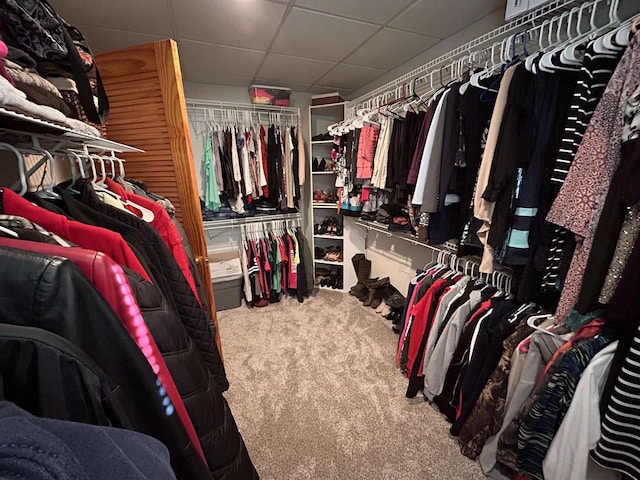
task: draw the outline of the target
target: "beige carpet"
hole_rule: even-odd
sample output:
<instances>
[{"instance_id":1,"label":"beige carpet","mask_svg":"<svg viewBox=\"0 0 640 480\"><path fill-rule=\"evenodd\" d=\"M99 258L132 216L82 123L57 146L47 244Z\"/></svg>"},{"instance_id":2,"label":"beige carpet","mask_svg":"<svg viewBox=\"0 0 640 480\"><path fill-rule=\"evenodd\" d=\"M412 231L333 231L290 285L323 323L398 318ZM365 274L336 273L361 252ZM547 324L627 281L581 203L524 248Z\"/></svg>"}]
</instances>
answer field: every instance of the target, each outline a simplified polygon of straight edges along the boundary
<instances>
[{"instance_id":1,"label":"beige carpet","mask_svg":"<svg viewBox=\"0 0 640 480\"><path fill-rule=\"evenodd\" d=\"M410 400L405 397L406 381L396 368L394 354L397 337L391 330L389 322L347 294L324 290L302 304L290 298L261 309L240 308L218 313L226 368L231 385L226 395L255 466L264 480L308 479L320 480L343 479L466 480L484 478L478 465L460 454L457 443L448 433L448 423L420 397Z\"/></svg>"}]
</instances>

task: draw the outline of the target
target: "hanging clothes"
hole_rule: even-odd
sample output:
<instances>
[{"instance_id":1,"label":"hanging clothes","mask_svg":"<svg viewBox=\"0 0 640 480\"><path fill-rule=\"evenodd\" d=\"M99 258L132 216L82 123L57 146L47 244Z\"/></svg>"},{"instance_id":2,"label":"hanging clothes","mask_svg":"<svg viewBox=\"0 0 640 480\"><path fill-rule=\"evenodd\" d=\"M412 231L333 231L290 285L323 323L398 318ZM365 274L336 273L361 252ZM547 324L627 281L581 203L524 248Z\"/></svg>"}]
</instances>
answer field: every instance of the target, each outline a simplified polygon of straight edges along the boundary
<instances>
[{"instance_id":1,"label":"hanging clothes","mask_svg":"<svg viewBox=\"0 0 640 480\"><path fill-rule=\"evenodd\" d=\"M203 161L205 172L206 181L205 198L205 206L214 211L218 211L221 206L218 189L217 170L214 158L212 137L210 135L206 135L203 156Z\"/></svg>"},{"instance_id":2,"label":"hanging clothes","mask_svg":"<svg viewBox=\"0 0 640 480\"><path fill-rule=\"evenodd\" d=\"M620 148L622 131L624 120L620 112L624 111L626 102L640 83L640 71L637 67L640 57L640 39L635 34L621 59L596 109L564 183L546 219L565 228L583 240L576 248L564 286L556 314L557 321L561 322L567 317L578 299L580 288L584 277L586 264L593 245L593 239L612 177L620 162Z\"/></svg>"}]
</instances>

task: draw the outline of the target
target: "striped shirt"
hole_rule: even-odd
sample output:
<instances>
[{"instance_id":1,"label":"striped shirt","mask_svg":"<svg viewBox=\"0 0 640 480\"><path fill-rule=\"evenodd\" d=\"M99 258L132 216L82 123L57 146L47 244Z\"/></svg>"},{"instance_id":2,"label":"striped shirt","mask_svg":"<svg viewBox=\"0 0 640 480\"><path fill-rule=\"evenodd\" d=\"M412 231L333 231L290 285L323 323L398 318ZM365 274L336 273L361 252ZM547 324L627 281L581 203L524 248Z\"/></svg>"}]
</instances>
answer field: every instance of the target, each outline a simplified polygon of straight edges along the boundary
<instances>
[{"instance_id":1,"label":"striped shirt","mask_svg":"<svg viewBox=\"0 0 640 480\"><path fill-rule=\"evenodd\" d=\"M595 53L592 42L587 48L584 57L584 62L580 72L569 110L563 136L551 179L551 182L559 185L563 184L590 120L618 63L622 50L618 53Z\"/></svg>"},{"instance_id":2,"label":"striped shirt","mask_svg":"<svg viewBox=\"0 0 640 480\"><path fill-rule=\"evenodd\" d=\"M640 360L640 330L635 336L618 375L609 401L603 414L600 440L591 454L592 458L601 466L622 472L633 478L640 478L640 456L638 452L640 441L640 424L638 420L640 416Z\"/></svg>"},{"instance_id":3,"label":"striped shirt","mask_svg":"<svg viewBox=\"0 0 640 480\"><path fill-rule=\"evenodd\" d=\"M537 480L543 480L543 462L555 434L560 426L565 415L570 405L582 373L595 355L613 341L604 335L597 335L590 339L580 341L565 354L560 363L558 370L554 373L546 387L523 421L518 434L518 453L517 466L519 471Z\"/></svg>"}]
</instances>

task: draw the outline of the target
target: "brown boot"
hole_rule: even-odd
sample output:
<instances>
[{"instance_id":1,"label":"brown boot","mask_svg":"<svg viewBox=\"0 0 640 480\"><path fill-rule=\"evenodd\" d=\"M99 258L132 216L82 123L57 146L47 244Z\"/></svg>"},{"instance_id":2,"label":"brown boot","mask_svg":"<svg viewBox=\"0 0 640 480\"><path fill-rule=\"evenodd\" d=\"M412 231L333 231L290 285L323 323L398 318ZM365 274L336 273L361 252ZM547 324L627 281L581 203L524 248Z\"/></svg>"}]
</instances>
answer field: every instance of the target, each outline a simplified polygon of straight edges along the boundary
<instances>
[{"instance_id":1,"label":"brown boot","mask_svg":"<svg viewBox=\"0 0 640 480\"><path fill-rule=\"evenodd\" d=\"M361 296L366 294L367 291L365 282L369 281L369 277L371 270L371 262L362 254L356 254L352 260L354 264L354 266L358 281L351 289L349 293L354 296L360 299ZM359 259L354 260L356 256ZM357 256L361 255L361 257Z\"/></svg>"},{"instance_id":2,"label":"brown boot","mask_svg":"<svg viewBox=\"0 0 640 480\"><path fill-rule=\"evenodd\" d=\"M357 296L356 292L360 291L361 282L360 278L358 274L358 268L361 261L366 259L365 255L361 253L357 253L352 258L352 262L357 278L358 276L358 281L355 285L351 287L350 292L349 290L350 295Z\"/></svg>"},{"instance_id":3,"label":"brown boot","mask_svg":"<svg viewBox=\"0 0 640 480\"><path fill-rule=\"evenodd\" d=\"M382 288L375 286L377 287L369 287L368 295L366 299L363 303L364 306L369 306L373 308L377 307L379 305L382 298Z\"/></svg>"},{"instance_id":4,"label":"brown boot","mask_svg":"<svg viewBox=\"0 0 640 480\"><path fill-rule=\"evenodd\" d=\"M366 290L366 292L358 298L362 301L365 306L370 306L374 299L377 295L376 290L378 290L380 279L376 277L368 280L364 283Z\"/></svg>"}]
</instances>

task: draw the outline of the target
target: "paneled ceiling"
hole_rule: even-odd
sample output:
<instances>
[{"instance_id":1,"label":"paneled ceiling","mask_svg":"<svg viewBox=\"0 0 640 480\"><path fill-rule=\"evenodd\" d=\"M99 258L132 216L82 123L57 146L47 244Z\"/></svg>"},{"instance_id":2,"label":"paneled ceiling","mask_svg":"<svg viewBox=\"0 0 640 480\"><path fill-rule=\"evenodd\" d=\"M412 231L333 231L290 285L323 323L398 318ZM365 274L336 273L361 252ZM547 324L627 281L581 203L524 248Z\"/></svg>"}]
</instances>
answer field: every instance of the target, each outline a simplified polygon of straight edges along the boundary
<instances>
[{"instance_id":1,"label":"paneled ceiling","mask_svg":"<svg viewBox=\"0 0 640 480\"><path fill-rule=\"evenodd\" d=\"M289 87L294 90L321 93L338 90L346 94L365 85L432 47L442 40L504 6L506 0L107 0L50 0L58 13L84 33L96 53L170 37L178 42L184 80L238 86L261 84Z\"/></svg>"}]
</instances>

